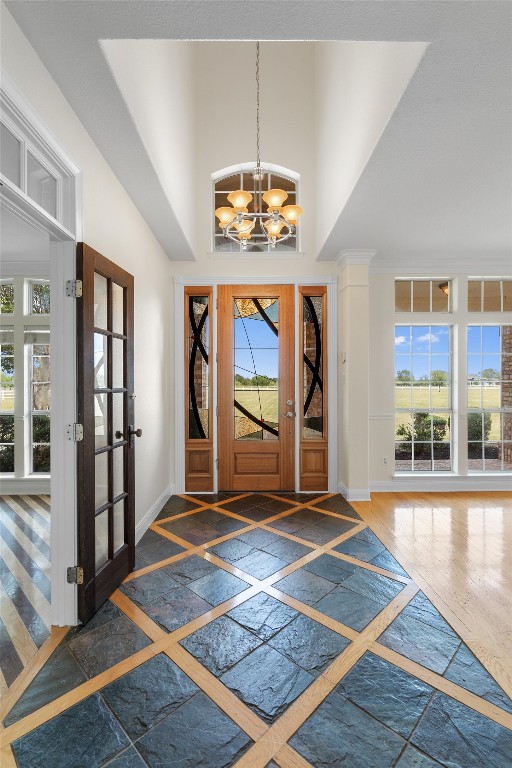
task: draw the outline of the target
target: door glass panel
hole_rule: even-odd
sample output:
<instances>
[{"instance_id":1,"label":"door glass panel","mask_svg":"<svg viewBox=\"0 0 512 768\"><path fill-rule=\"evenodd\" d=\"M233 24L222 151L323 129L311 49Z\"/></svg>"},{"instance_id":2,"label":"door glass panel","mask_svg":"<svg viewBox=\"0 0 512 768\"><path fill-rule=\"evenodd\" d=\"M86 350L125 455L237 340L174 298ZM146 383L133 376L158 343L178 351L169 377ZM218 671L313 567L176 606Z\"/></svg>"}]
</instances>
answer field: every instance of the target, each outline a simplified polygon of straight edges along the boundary
<instances>
[{"instance_id":1,"label":"door glass panel","mask_svg":"<svg viewBox=\"0 0 512 768\"><path fill-rule=\"evenodd\" d=\"M95 518L95 566L97 571L108 561L108 520L109 510L107 509Z\"/></svg>"},{"instance_id":2,"label":"door glass panel","mask_svg":"<svg viewBox=\"0 0 512 768\"><path fill-rule=\"evenodd\" d=\"M52 216L56 218L57 208L57 181L55 177L47 171L41 163L29 152L27 152L27 193L32 199Z\"/></svg>"},{"instance_id":3,"label":"door glass panel","mask_svg":"<svg viewBox=\"0 0 512 768\"><path fill-rule=\"evenodd\" d=\"M107 394L95 394L94 399L95 436L95 448L98 449L108 445L107 410Z\"/></svg>"},{"instance_id":4,"label":"door glass panel","mask_svg":"<svg viewBox=\"0 0 512 768\"><path fill-rule=\"evenodd\" d=\"M94 273L94 326L107 331L107 279L98 273Z\"/></svg>"},{"instance_id":5,"label":"door glass panel","mask_svg":"<svg viewBox=\"0 0 512 768\"><path fill-rule=\"evenodd\" d=\"M109 450L95 455L95 508L97 509L108 501L108 458Z\"/></svg>"},{"instance_id":6,"label":"door glass panel","mask_svg":"<svg viewBox=\"0 0 512 768\"><path fill-rule=\"evenodd\" d=\"M208 380L208 296L189 296L189 324L188 329L189 347L188 351L189 367L189 439L207 439L209 435L209 403Z\"/></svg>"},{"instance_id":7,"label":"door glass panel","mask_svg":"<svg viewBox=\"0 0 512 768\"><path fill-rule=\"evenodd\" d=\"M114 505L113 510L114 543L114 554L124 545L125 541L124 509L125 505L124 499Z\"/></svg>"},{"instance_id":8,"label":"door glass panel","mask_svg":"<svg viewBox=\"0 0 512 768\"><path fill-rule=\"evenodd\" d=\"M113 498L115 498L125 491L124 474L124 461L125 449L123 445L113 449Z\"/></svg>"},{"instance_id":9,"label":"door glass panel","mask_svg":"<svg viewBox=\"0 0 512 768\"><path fill-rule=\"evenodd\" d=\"M106 388L108 379L107 364L107 337L101 334L94 333L94 388L99 389Z\"/></svg>"},{"instance_id":10,"label":"door glass panel","mask_svg":"<svg viewBox=\"0 0 512 768\"><path fill-rule=\"evenodd\" d=\"M278 321L279 303L277 298L236 298L234 302L233 310L234 320L234 398L235 414L234 419L236 440L265 440L278 438L278 411L279 393L278 374L279 352L279 325Z\"/></svg>"},{"instance_id":11,"label":"door glass panel","mask_svg":"<svg viewBox=\"0 0 512 768\"><path fill-rule=\"evenodd\" d=\"M50 409L50 384L33 384L33 410L40 411L45 411Z\"/></svg>"},{"instance_id":12,"label":"door glass panel","mask_svg":"<svg viewBox=\"0 0 512 768\"><path fill-rule=\"evenodd\" d=\"M123 287L113 282L112 283L112 332L119 334L124 334L124 291Z\"/></svg>"},{"instance_id":13,"label":"door glass panel","mask_svg":"<svg viewBox=\"0 0 512 768\"><path fill-rule=\"evenodd\" d=\"M303 373L304 439L323 438L323 392L322 369L322 322L323 296L303 296L303 318L304 322L303 335L304 352Z\"/></svg>"},{"instance_id":14,"label":"door glass panel","mask_svg":"<svg viewBox=\"0 0 512 768\"><path fill-rule=\"evenodd\" d=\"M114 441L120 440L125 438L124 407L124 403L125 393L114 393L112 396L112 432ZM121 433L121 438L117 433Z\"/></svg>"},{"instance_id":15,"label":"door glass panel","mask_svg":"<svg viewBox=\"0 0 512 768\"><path fill-rule=\"evenodd\" d=\"M112 375L113 379L112 384L113 388L124 388L124 340L112 337Z\"/></svg>"}]
</instances>

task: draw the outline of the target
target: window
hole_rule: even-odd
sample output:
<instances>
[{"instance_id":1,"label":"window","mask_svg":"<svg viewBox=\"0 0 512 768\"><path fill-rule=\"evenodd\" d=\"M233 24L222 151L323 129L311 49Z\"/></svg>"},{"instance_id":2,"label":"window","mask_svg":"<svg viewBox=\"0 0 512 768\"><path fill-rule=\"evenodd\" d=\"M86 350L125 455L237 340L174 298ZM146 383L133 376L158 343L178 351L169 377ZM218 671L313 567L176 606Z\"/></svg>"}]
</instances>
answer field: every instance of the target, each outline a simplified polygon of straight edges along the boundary
<instances>
[{"instance_id":1,"label":"window","mask_svg":"<svg viewBox=\"0 0 512 768\"><path fill-rule=\"evenodd\" d=\"M0 283L0 348L1 370L0 399L0 472L22 478L34 474L50 474L50 286L48 281L17 277Z\"/></svg>"},{"instance_id":2,"label":"window","mask_svg":"<svg viewBox=\"0 0 512 768\"><path fill-rule=\"evenodd\" d=\"M467 331L467 386L468 408L468 471L503 471L512 469L512 326L488 325L469 325Z\"/></svg>"},{"instance_id":3,"label":"window","mask_svg":"<svg viewBox=\"0 0 512 768\"><path fill-rule=\"evenodd\" d=\"M449 312L450 281L438 278L439 279L421 280L407 280L405 279L395 280L395 312Z\"/></svg>"},{"instance_id":4,"label":"window","mask_svg":"<svg viewBox=\"0 0 512 768\"><path fill-rule=\"evenodd\" d=\"M491 279L468 279L468 311L473 312L499 312L512 310L512 280Z\"/></svg>"},{"instance_id":5,"label":"window","mask_svg":"<svg viewBox=\"0 0 512 768\"><path fill-rule=\"evenodd\" d=\"M252 173L253 164L248 163L238 167L242 170L230 173L214 180L214 203L212 212L214 232L213 250L217 252L238 252L242 250L242 246L226 238L213 211L220 207L231 207L227 197L232 192L240 189L251 192L253 198L248 207L249 213L254 210L255 185ZM262 181L262 192L275 188L283 189L288 195L285 205L298 204L296 174L285 175L283 170L279 174L272 170L263 168L265 172ZM266 236L260 232L258 224L254 229L246 251L251 252L265 252L274 250L266 242ZM277 246L278 250L294 251L298 250L297 236L293 236Z\"/></svg>"},{"instance_id":6,"label":"window","mask_svg":"<svg viewBox=\"0 0 512 768\"><path fill-rule=\"evenodd\" d=\"M451 426L452 414L451 391L452 374L451 355L451 331L449 326L425 325L397 325L395 329L395 471L450 471L452 467L451 458Z\"/></svg>"}]
</instances>

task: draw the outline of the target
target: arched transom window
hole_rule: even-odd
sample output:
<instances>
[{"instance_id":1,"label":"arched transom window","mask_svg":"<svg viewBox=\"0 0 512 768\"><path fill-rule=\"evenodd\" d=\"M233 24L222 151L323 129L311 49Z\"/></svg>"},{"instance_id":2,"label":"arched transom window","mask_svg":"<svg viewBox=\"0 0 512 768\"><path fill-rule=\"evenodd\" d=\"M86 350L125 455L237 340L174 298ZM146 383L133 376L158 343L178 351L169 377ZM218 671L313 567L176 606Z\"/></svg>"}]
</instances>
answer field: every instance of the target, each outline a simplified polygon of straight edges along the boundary
<instances>
[{"instance_id":1,"label":"arched transom window","mask_svg":"<svg viewBox=\"0 0 512 768\"><path fill-rule=\"evenodd\" d=\"M255 182L251 173L256 163L252 162L230 167L212 174L213 186L213 207L212 211L213 229L213 251L218 252L235 252L242 251L242 245L228 239L224 236L222 228L213 212L223 206L230 206L228 196L231 192L242 189L249 192L253 195L253 199L248 206L248 212L254 211L255 199ZM261 184L263 193L270 189L282 189L288 194L285 205L294 205L299 203L298 196L298 189L299 173L277 166L261 164L264 174ZM299 251L298 238L298 232L283 242L277 244L276 249L272 249L265 237L256 226L247 247L246 252L288 251Z\"/></svg>"}]
</instances>

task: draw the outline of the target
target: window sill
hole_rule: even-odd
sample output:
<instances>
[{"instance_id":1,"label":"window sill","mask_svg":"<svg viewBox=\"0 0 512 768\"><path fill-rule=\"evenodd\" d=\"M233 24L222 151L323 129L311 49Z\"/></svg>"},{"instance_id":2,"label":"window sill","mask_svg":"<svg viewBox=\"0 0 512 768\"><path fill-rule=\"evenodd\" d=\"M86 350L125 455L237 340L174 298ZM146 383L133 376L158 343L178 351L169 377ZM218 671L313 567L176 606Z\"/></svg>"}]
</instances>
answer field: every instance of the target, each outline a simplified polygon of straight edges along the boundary
<instances>
[{"instance_id":1,"label":"window sill","mask_svg":"<svg viewBox=\"0 0 512 768\"><path fill-rule=\"evenodd\" d=\"M276 257L280 259L303 259L306 253L302 252L293 252L276 250L272 252L257 252L257 253L249 251L232 252L228 251L224 252L208 252L207 257L211 259L275 259Z\"/></svg>"}]
</instances>

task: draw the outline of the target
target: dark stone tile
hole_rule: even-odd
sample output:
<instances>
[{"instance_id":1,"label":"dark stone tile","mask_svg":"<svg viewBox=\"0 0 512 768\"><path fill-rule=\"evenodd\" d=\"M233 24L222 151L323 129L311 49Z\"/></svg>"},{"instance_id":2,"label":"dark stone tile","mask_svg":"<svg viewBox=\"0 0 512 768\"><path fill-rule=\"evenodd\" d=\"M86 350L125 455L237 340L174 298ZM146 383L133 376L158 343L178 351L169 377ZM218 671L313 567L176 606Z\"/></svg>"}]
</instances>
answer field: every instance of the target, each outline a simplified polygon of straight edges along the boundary
<instances>
[{"instance_id":1,"label":"dark stone tile","mask_svg":"<svg viewBox=\"0 0 512 768\"><path fill-rule=\"evenodd\" d=\"M254 529L249 531L239 533L236 538L239 540L252 547L269 551L269 546L270 546L284 540L276 533L262 529ZM271 552L272 555L277 553Z\"/></svg>"},{"instance_id":2,"label":"dark stone tile","mask_svg":"<svg viewBox=\"0 0 512 768\"><path fill-rule=\"evenodd\" d=\"M197 693L198 687L166 656L159 654L101 690L101 694L131 739L135 740Z\"/></svg>"},{"instance_id":3,"label":"dark stone tile","mask_svg":"<svg viewBox=\"0 0 512 768\"><path fill-rule=\"evenodd\" d=\"M250 500L253 505L262 506L274 503L280 504L285 502L280 502L269 497L268 495L259 493L254 493L246 500ZM292 504L286 504L285 506L288 508L292 508L296 505ZM279 511L284 511L284 508Z\"/></svg>"},{"instance_id":4,"label":"dark stone tile","mask_svg":"<svg viewBox=\"0 0 512 768\"><path fill-rule=\"evenodd\" d=\"M308 525L308 521L303 519L299 512L297 512L273 521L274 522L269 523L269 527L287 533L297 535L299 530L306 527ZM307 514L308 510L300 510L305 514Z\"/></svg>"},{"instance_id":5,"label":"dark stone tile","mask_svg":"<svg viewBox=\"0 0 512 768\"><path fill-rule=\"evenodd\" d=\"M458 702L441 693L436 693L411 740L413 744L444 765L457 766L468 768L510 768L512 751L512 731L500 725Z\"/></svg>"},{"instance_id":6,"label":"dark stone tile","mask_svg":"<svg viewBox=\"0 0 512 768\"><path fill-rule=\"evenodd\" d=\"M406 578L410 578L408 573L404 570L393 556L386 550L370 561L374 565Z\"/></svg>"},{"instance_id":7,"label":"dark stone tile","mask_svg":"<svg viewBox=\"0 0 512 768\"><path fill-rule=\"evenodd\" d=\"M146 574L122 584L120 590L135 603L142 607L157 600L159 598L166 595L170 592L179 588L179 584L166 574L159 569Z\"/></svg>"},{"instance_id":8,"label":"dark stone tile","mask_svg":"<svg viewBox=\"0 0 512 768\"><path fill-rule=\"evenodd\" d=\"M108 768L147 768L147 765L133 745L130 748L121 753L112 761L108 763Z\"/></svg>"},{"instance_id":9,"label":"dark stone tile","mask_svg":"<svg viewBox=\"0 0 512 768\"><path fill-rule=\"evenodd\" d=\"M512 714L512 701L479 661L471 652L467 646L462 643L445 673L444 677Z\"/></svg>"},{"instance_id":10,"label":"dark stone tile","mask_svg":"<svg viewBox=\"0 0 512 768\"><path fill-rule=\"evenodd\" d=\"M299 615L297 611L266 594L262 592L251 598L230 611L227 615L265 641L270 639L293 619Z\"/></svg>"},{"instance_id":11,"label":"dark stone tile","mask_svg":"<svg viewBox=\"0 0 512 768\"><path fill-rule=\"evenodd\" d=\"M262 550L279 558L288 565L308 554L312 551L312 548L298 542L282 537L277 537L277 541L261 547Z\"/></svg>"},{"instance_id":12,"label":"dark stone tile","mask_svg":"<svg viewBox=\"0 0 512 768\"><path fill-rule=\"evenodd\" d=\"M183 586L187 585L194 581L218 570L217 566L209 562L203 558L196 555L192 555L183 559L177 561L166 566L161 569L165 574L171 577L174 581Z\"/></svg>"},{"instance_id":13,"label":"dark stone tile","mask_svg":"<svg viewBox=\"0 0 512 768\"><path fill-rule=\"evenodd\" d=\"M267 497L258 502L258 506L266 508L268 512L274 515L296 508L296 504L292 501L281 501L271 498Z\"/></svg>"},{"instance_id":14,"label":"dark stone tile","mask_svg":"<svg viewBox=\"0 0 512 768\"><path fill-rule=\"evenodd\" d=\"M333 547L334 550L343 554L348 555L364 562L369 562L378 555L385 551L385 547L380 542L374 543L370 543L354 536Z\"/></svg>"},{"instance_id":15,"label":"dark stone tile","mask_svg":"<svg viewBox=\"0 0 512 768\"><path fill-rule=\"evenodd\" d=\"M310 525L312 526L307 526L297 531L295 535L318 546L322 546L334 539L344 531L337 532L329 528L323 527L324 526ZM350 528L351 524L346 523Z\"/></svg>"},{"instance_id":16,"label":"dark stone tile","mask_svg":"<svg viewBox=\"0 0 512 768\"><path fill-rule=\"evenodd\" d=\"M324 578L338 585L344 581L356 570L356 566L350 563L327 554L323 554L303 566L304 570L308 571Z\"/></svg>"},{"instance_id":17,"label":"dark stone tile","mask_svg":"<svg viewBox=\"0 0 512 768\"><path fill-rule=\"evenodd\" d=\"M431 759L411 746L408 746L404 752L396 766L396 768L439 768L440 764L438 762Z\"/></svg>"},{"instance_id":18,"label":"dark stone tile","mask_svg":"<svg viewBox=\"0 0 512 768\"><path fill-rule=\"evenodd\" d=\"M368 570L361 568L357 568L353 575L352 575L343 582L344 587L363 596L385 605L386 605L404 589L404 584Z\"/></svg>"},{"instance_id":19,"label":"dark stone tile","mask_svg":"<svg viewBox=\"0 0 512 768\"><path fill-rule=\"evenodd\" d=\"M144 612L163 629L171 632L186 624L201 615L211 610L211 605L186 587L180 587L177 589L173 590L167 595L163 595L152 602L143 607Z\"/></svg>"},{"instance_id":20,"label":"dark stone tile","mask_svg":"<svg viewBox=\"0 0 512 768\"><path fill-rule=\"evenodd\" d=\"M273 761L269 762L265 768L279 768L275 762Z\"/></svg>"},{"instance_id":21,"label":"dark stone tile","mask_svg":"<svg viewBox=\"0 0 512 768\"><path fill-rule=\"evenodd\" d=\"M217 677L221 675L261 644L261 640L229 618L222 616L181 641L181 645Z\"/></svg>"},{"instance_id":22,"label":"dark stone tile","mask_svg":"<svg viewBox=\"0 0 512 768\"><path fill-rule=\"evenodd\" d=\"M260 550L255 549L249 554L236 561L236 567L258 579L264 579L280 570L286 566L286 562L272 555Z\"/></svg>"},{"instance_id":23,"label":"dark stone tile","mask_svg":"<svg viewBox=\"0 0 512 768\"><path fill-rule=\"evenodd\" d=\"M238 495L238 492L219 492L217 493L194 494L193 498L201 502L208 504L215 504L226 501ZM187 494L190 496L192 494Z\"/></svg>"},{"instance_id":24,"label":"dark stone tile","mask_svg":"<svg viewBox=\"0 0 512 768\"><path fill-rule=\"evenodd\" d=\"M154 531L148 529L136 546L136 553L143 558L148 564L152 564L164 559L168 558L185 551L184 547L177 544L162 536Z\"/></svg>"},{"instance_id":25,"label":"dark stone tile","mask_svg":"<svg viewBox=\"0 0 512 768\"><path fill-rule=\"evenodd\" d=\"M254 522L260 522L269 518L279 513L278 512L258 506L254 506L247 509L246 508L243 512L237 513Z\"/></svg>"},{"instance_id":26,"label":"dark stone tile","mask_svg":"<svg viewBox=\"0 0 512 768\"><path fill-rule=\"evenodd\" d=\"M161 524L162 528L185 541L194 545L199 546L220 537L217 529L212 526L207 526L192 520L193 515L186 518Z\"/></svg>"},{"instance_id":27,"label":"dark stone tile","mask_svg":"<svg viewBox=\"0 0 512 768\"><path fill-rule=\"evenodd\" d=\"M348 646L350 641L329 629L305 616L301 615L289 624L269 641L269 645L316 677L323 672L336 657Z\"/></svg>"},{"instance_id":28,"label":"dark stone tile","mask_svg":"<svg viewBox=\"0 0 512 768\"><path fill-rule=\"evenodd\" d=\"M378 639L379 642L412 660L439 674L443 674L458 648L460 640L413 618L405 616L403 611Z\"/></svg>"},{"instance_id":29,"label":"dark stone tile","mask_svg":"<svg viewBox=\"0 0 512 768\"><path fill-rule=\"evenodd\" d=\"M226 535L235 531L240 530L247 527L248 523L232 518L225 516L223 520L218 521L215 525L215 528L218 533L218 537Z\"/></svg>"},{"instance_id":30,"label":"dark stone tile","mask_svg":"<svg viewBox=\"0 0 512 768\"><path fill-rule=\"evenodd\" d=\"M71 768L83 766L100 766L131 745L128 738L111 712L98 694L94 694L12 743L17 765L21 768Z\"/></svg>"},{"instance_id":31,"label":"dark stone tile","mask_svg":"<svg viewBox=\"0 0 512 768\"><path fill-rule=\"evenodd\" d=\"M236 499L227 503L222 504L221 508L237 514L243 515L245 511L253 507L258 505L258 501L255 500L255 495L251 495L240 499Z\"/></svg>"},{"instance_id":32,"label":"dark stone tile","mask_svg":"<svg viewBox=\"0 0 512 768\"><path fill-rule=\"evenodd\" d=\"M228 599L238 594L250 586L248 583L218 568L216 573L205 576L191 584L190 587L196 594L203 598L212 605L216 606Z\"/></svg>"},{"instance_id":33,"label":"dark stone tile","mask_svg":"<svg viewBox=\"0 0 512 768\"><path fill-rule=\"evenodd\" d=\"M358 594L341 586L338 586L314 605L315 609L348 626L358 631L360 631L383 610L382 604Z\"/></svg>"},{"instance_id":34,"label":"dark stone tile","mask_svg":"<svg viewBox=\"0 0 512 768\"><path fill-rule=\"evenodd\" d=\"M353 669L345 676L335 689L336 693L345 697L379 721L407 739L413 730L431 698L433 691L431 687L391 664L367 652Z\"/></svg>"},{"instance_id":35,"label":"dark stone tile","mask_svg":"<svg viewBox=\"0 0 512 768\"><path fill-rule=\"evenodd\" d=\"M124 615L83 635L78 636L69 643L68 647L89 678L97 675L150 644L149 640L143 632Z\"/></svg>"},{"instance_id":36,"label":"dark stone tile","mask_svg":"<svg viewBox=\"0 0 512 768\"><path fill-rule=\"evenodd\" d=\"M216 545L213 548L206 550L227 562L232 564L254 551L254 547L244 542L237 538L234 538Z\"/></svg>"},{"instance_id":37,"label":"dark stone tile","mask_svg":"<svg viewBox=\"0 0 512 768\"><path fill-rule=\"evenodd\" d=\"M100 627L109 622L119 618L124 615L120 609L109 600L108 599L85 625L79 625L75 627L72 627L66 635L63 642L68 643L76 637L84 635L89 632Z\"/></svg>"},{"instance_id":38,"label":"dark stone tile","mask_svg":"<svg viewBox=\"0 0 512 768\"><path fill-rule=\"evenodd\" d=\"M335 693L331 693L327 698L290 740L289 744L314 766L346 766L352 768L391 768L405 745L405 741L399 736L350 702Z\"/></svg>"},{"instance_id":39,"label":"dark stone tile","mask_svg":"<svg viewBox=\"0 0 512 768\"><path fill-rule=\"evenodd\" d=\"M204 766L208 768L227 768L235 763L243 754L252 742L204 693L199 693L148 732L137 743L137 747L150 768L160 768L170 765L171 755L174 765L183 768L193 768L197 766Z\"/></svg>"},{"instance_id":40,"label":"dark stone tile","mask_svg":"<svg viewBox=\"0 0 512 768\"><path fill-rule=\"evenodd\" d=\"M313 493L277 492L273 492L273 496L278 496L287 500L292 501L303 504L309 503L320 497L326 494L320 493Z\"/></svg>"},{"instance_id":41,"label":"dark stone tile","mask_svg":"<svg viewBox=\"0 0 512 768\"><path fill-rule=\"evenodd\" d=\"M454 631L424 594L420 592L410 601L402 613L403 616L412 618L422 622L436 629L444 632L454 638L459 638Z\"/></svg>"},{"instance_id":42,"label":"dark stone tile","mask_svg":"<svg viewBox=\"0 0 512 768\"><path fill-rule=\"evenodd\" d=\"M158 520L177 515L196 509L199 505L186 499L183 499L178 496L171 496L163 506L156 519Z\"/></svg>"},{"instance_id":43,"label":"dark stone tile","mask_svg":"<svg viewBox=\"0 0 512 768\"><path fill-rule=\"evenodd\" d=\"M189 522L203 525L218 529L225 524L233 525L232 530L237 530L245 526L246 524L219 511L212 509L206 509L198 512L178 522L184 523Z\"/></svg>"},{"instance_id":44,"label":"dark stone tile","mask_svg":"<svg viewBox=\"0 0 512 768\"><path fill-rule=\"evenodd\" d=\"M134 571L140 570L141 569L147 567L150 563L146 560L138 553L136 548L135 553L135 560Z\"/></svg>"},{"instance_id":45,"label":"dark stone tile","mask_svg":"<svg viewBox=\"0 0 512 768\"><path fill-rule=\"evenodd\" d=\"M322 501L315 501L313 505L319 509L327 510L334 513L341 514L361 521L361 517L353 508L340 494L338 494Z\"/></svg>"},{"instance_id":46,"label":"dark stone tile","mask_svg":"<svg viewBox=\"0 0 512 768\"><path fill-rule=\"evenodd\" d=\"M274 587L311 606L327 594L333 590L336 585L332 582L322 577L303 569L299 569L274 584Z\"/></svg>"},{"instance_id":47,"label":"dark stone tile","mask_svg":"<svg viewBox=\"0 0 512 768\"><path fill-rule=\"evenodd\" d=\"M266 644L258 648L239 662L231 669L221 677L221 681L229 688L260 717L267 722L272 722L285 711L290 704L304 691L314 678L298 666Z\"/></svg>"},{"instance_id":48,"label":"dark stone tile","mask_svg":"<svg viewBox=\"0 0 512 768\"><path fill-rule=\"evenodd\" d=\"M76 687L88 679L69 650L66 644L61 644L54 652L11 710L5 719L4 724L8 726Z\"/></svg>"}]
</instances>

